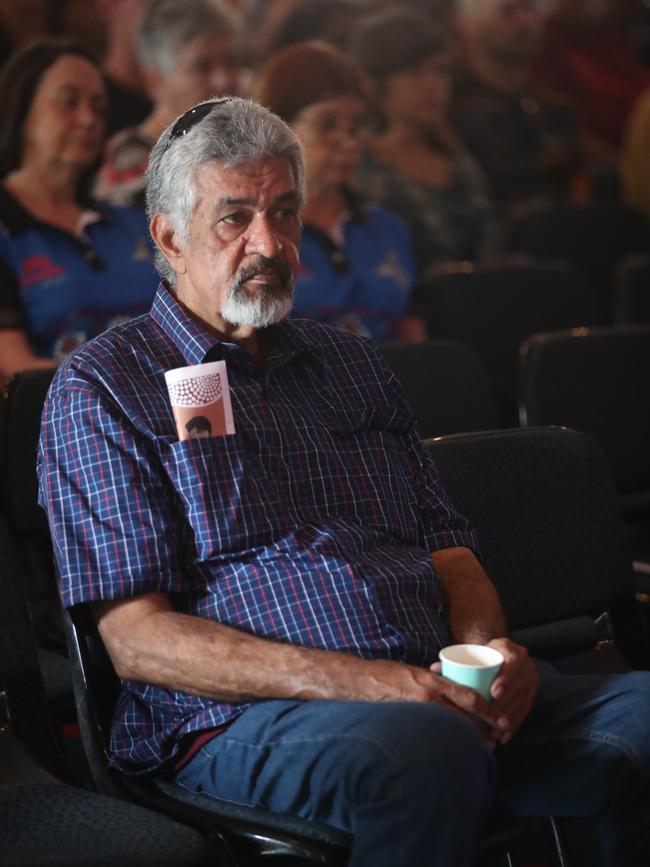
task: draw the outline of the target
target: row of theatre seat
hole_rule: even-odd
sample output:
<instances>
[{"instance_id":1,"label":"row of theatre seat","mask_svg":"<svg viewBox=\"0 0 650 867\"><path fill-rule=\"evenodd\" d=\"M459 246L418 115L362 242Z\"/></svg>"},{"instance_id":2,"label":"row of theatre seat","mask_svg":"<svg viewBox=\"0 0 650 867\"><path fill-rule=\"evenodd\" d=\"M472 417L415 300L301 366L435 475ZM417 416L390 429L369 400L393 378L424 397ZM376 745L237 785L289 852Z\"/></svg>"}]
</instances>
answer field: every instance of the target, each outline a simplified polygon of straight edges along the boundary
<instances>
[{"instance_id":1,"label":"row of theatre seat","mask_svg":"<svg viewBox=\"0 0 650 867\"><path fill-rule=\"evenodd\" d=\"M639 480L650 490L648 380L650 373L650 328L600 328L532 336L538 325L520 335L528 338L519 355L509 307L486 293L479 312L491 311L499 325L489 340L476 323L474 334L450 334L421 345L380 347L388 364L398 375L412 404L431 455L454 502L475 524L481 541L483 560L500 593L515 638L564 671L607 671L649 666L650 656L638 577L634 575L621 505L628 520L649 510ZM106 738L119 683L87 611L61 615L47 524L36 503L35 457L41 408L52 373L34 370L14 377L0 406L0 685L6 724L0 736L0 761L7 748L27 760L4 764L0 799L15 796L22 809L3 812L0 831L7 842L4 865L51 865L45 817L76 801L83 827L59 832L62 865L209 864L246 867L262 864L345 865L349 839L338 830L196 796L150 781L127 782L108 769ZM530 828L497 816L478 846L477 864L515 864L518 849L530 836ZM584 864L583 852L567 849L557 822L546 816L541 841L544 864ZM549 398L563 397L572 411L583 401L600 424L613 406L612 423L623 446L578 415L544 415ZM71 723L79 725L86 759L81 771L61 750ZM540 373L547 346L558 344L562 361L554 353L548 382ZM521 377L521 418L529 427L511 428L517 404L516 382ZM636 443L645 450L644 474L629 463ZM588 385L579 383L580 374L610 392L587 398ZM517 303L532 283L520 282L508 290ZM488 358L492 347L509 359L502 369ZM113 808L115 824L110 841L102 831ZM540 292L539 314L547 314L552 302L543 303ZM559 276L565 269L548 265L541 269ZM431 303L440 323L440 298ZM507 384L511 389L509 401L500 399ZM509 380L498 378L507 367ZM623 463L615 462L620 447ZM130 821L129 809L139 810Z\"/></svg>"},{"instance_id":2,"label":"row of theatre seat","mask_svg":"<svg viewBox=\"0 0 650 867\"><path fill-rule=\"evenodd\" d=\"M650 559L650 324L646 325L581 328L531 334L512 353L507 413L503 414L503 380L491 357L502 354L502 348L481 340L472 345L443 339L408 345L386 345L381 348L388 365L400 379L424 437L513 426L560 425L587 432L595 438L608 459L627 526L631 553L636 560Z\"/></svg>"}]
</instances>

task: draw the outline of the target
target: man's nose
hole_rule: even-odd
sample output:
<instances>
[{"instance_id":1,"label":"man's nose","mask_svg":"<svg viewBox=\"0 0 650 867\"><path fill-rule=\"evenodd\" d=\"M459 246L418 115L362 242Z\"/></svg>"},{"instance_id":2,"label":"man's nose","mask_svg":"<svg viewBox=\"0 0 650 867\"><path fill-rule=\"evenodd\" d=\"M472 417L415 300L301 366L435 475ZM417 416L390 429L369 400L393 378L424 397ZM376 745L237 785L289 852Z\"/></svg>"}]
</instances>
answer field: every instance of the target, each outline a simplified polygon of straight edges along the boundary
<instances>
[{"instance_id":1,"label":"man's nose","mask_svg":"<svg viewBox=\"0 0 650 867\"><path fill-rule=\"evenodd\" d=\"M246 253L257 253L270 258L276 255L281 251L283 246L279 235L266 217L260 217L252 221L250 227L246 247Z\"/></svg>"}]
</instances>

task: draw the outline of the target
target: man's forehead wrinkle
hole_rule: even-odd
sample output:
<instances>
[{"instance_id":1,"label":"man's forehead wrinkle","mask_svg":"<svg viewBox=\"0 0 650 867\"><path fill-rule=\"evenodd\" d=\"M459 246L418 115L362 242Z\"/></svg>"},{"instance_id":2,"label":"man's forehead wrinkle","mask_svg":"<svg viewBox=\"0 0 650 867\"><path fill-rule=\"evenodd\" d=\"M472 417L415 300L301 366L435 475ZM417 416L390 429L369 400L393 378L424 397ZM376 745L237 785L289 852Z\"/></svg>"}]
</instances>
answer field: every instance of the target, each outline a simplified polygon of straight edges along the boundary
<instances>
[{"instance_id":1,"label":"man's forehead wrinkle","mask_svg":"<svg viewBox=\"0 0 650 867\"><path fill-rule=\"evenodd\" d=\"M258 199L251 197L225 196L215 202L215 209L235 205L248 206L253 207L258 203ZM282 202L295 201L298 199L298 193L296 189L291 189L272 197L271 202L273 204Z\"/></svg>"}]
</instances>

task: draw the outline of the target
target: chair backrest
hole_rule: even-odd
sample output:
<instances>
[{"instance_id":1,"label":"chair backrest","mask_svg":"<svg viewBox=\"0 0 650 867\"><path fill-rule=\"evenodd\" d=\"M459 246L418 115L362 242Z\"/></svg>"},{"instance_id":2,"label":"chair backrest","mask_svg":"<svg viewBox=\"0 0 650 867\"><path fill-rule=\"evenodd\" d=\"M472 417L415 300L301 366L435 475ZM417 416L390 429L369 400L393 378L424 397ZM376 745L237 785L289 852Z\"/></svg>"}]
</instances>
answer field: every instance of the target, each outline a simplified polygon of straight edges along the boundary
<instances>
[{"instance_id":1,"label":"chair backrest","mask_svg":"<svg viewBox=\"0 0 650 867\"><path fill-rule=\"evenodd\" d=\"M64 641L60 615L60 604L51 572L51 546L46 517L37 502L36 460L42 408L54 372L54 368L19 372L7 384L0 411L0 499L2 510L25 582L36 632L39 643L46 646L63 647Z\"/></svg>"},{"instance_id":2,"label":"chair backrest","mask_svg":"<svg viewBox=\"0 0 650 867\"><path fill-rule=\"evenodd\" d=\"M4 520L0 516L0 690L7 719L3 719L0 724L9 723L14 734L38 763L60 779L66 778L67 774L55 733L54 724L46 695L28 601L23 578L15 558L13 548Z\"/></svg>"},{"instance_id":3,"label":"chair backrest","mask_svg":"<svg viewBox=\"0 0 650 867\"><path fill-rule=\"evenodd\" d=\"M647 492L650 506L650 325L586 329L539 334L528 339L521 348L520 419L523 425L566 425L592 434L604 451L612 467L617 489L623 495L642 504L643 492Z\"/></svg>"},{"instance_id":4,"label":"chair backrest","mask_svg":"<svg viewBox=\"0 0 650 867\"><path fill-rule=\"evenodd\" d=\"M608 612L618 646L633 664L644 658L646 651L639 612L635 606L633 570L626 551L623 524L610 469L600 448L588 434L561 428L532 428L454 435L427 441L426 449L438 467L443 484L457 508L470 519L477 529L483 564L498 589L511 629L521 631L553 624L573 623L579 630L585 616L596 624ZM555 654L551 646L550 657L582 648L564 647L565 631L560 629L562 645Z\"/></svg>"},{"instance_id":5,"label":"chair backrest","mask_svg":"<svg viewBox=\"0 0 650 867\"><path fill-rule=\"evenodd\" d=\"M458 432L494 429L497 425L496 409L489 379L480 359L474 350L460 342L440 339L417 343L399 343L383 344L379 348L388 366L401 382L406 396L415 414L422 438Z\"/></svg>"},{"instance_id":6,"label":"chair backrest","mask_svg":"<svg viewBox=\"0 0 650 867\"><path fill-rule=\"evenodd\" d=\"M650 256L636 256L623 261L617 270L614 315L615 322L621 324L650 324Z\"/></svg>"},{"instance_id":7,"label":"chair backrest","mask_svg":"<svg viewBox=\"0 0 650 867\"><path fill-rule=\"evenodd\" d=\"M55 368L23 371L13 376L7 384L4 400L0 478L2 482L3 511L12 532L30 535L47 534L47 523L45 515L37 503L36 459L42 410Z\"/></svg>"},{"instance_id":8,"label":"chair backrest","mask_svg":"<svg viewBox=\"0 0 650 867\"><path fill-rule=\"evenodd\" d=\"M566 262L586 276L595 294L599 324L612 323L612 303L616 268L627 255L650 253L650 230L645 216L636 210L617 204L602 204L582 205L558 204L544 207L521 216L511 224L507 245L510 250L531 255L540 259Z\"/></svg>"},{"instance_id":9,"label":"chair backrest","mask_svg":"<svg viewBox=\"0 0 650 867\"><path fill-rule=\"evenodd\" d=\"M589 324L594 321L593 300L585 280L563 266L541 265L519 265L441 273L430 279L421 296L430 336L459 341L471 347L482 361L493 387L501 426L512 426L516 424L517 353L521 342L532 333Z\"/></svg>"}]
</instances>

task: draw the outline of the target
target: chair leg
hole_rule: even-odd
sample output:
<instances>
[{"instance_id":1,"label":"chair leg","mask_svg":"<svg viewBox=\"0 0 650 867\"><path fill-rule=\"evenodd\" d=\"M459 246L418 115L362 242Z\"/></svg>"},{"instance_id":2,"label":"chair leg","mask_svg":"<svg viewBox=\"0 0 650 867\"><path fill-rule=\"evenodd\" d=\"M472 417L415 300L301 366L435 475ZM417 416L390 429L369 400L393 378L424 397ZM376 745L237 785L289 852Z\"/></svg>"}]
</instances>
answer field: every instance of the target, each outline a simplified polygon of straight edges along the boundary
<instances>
[{"instance_id":1,"label":"chair leg","mask_svg":"<svg viewBox=\"0 0 650 867\"><path fill-rule=\"evenodd\" d=\"M566 851L565 837L563 832L557 821L554 817L548 817L548 821L556 857L556 862L559 867L569 867L569 860Z\"/></svg>"}]
</instances>

